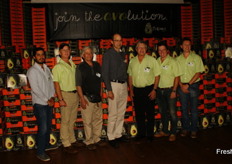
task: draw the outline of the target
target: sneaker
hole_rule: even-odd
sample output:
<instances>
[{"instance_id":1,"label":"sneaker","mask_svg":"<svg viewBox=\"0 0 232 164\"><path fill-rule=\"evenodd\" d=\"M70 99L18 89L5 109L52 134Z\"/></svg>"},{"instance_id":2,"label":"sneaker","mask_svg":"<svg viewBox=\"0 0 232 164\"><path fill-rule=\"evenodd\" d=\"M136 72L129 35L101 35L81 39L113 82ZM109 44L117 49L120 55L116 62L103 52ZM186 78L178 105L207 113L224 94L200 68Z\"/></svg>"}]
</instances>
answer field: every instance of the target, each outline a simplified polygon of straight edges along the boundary
<instances>
[{"instance_id":1,"label":"sneaker","mask_svg":"<svg viewBox=\"0 0 232 164\"><path fill-rule=\"evenodd\" d=\"M50 161L52 159L46 154L39 154L41 155L37 155L37 158L41 160L42 161Z\"/></svg>"},{"instance_id":2,"label":"sneaker","mask_svg":"<svg viewBox=\"0 0 232 164\"><path fill-rule=\"evenodd\" d=\"M97 146L96 148L95 144L88 144L90 145L86 145L87 149L93 151L91 150L96 150Z\"/></svg>"},{"instance_id":3,"label":"sneaker","mask_svg":"<svg viewBox=\"0 0 232 164\"><path fill-rule=\"evenodd\" d=\"M100 147L106 146L107 143L101 140L96 143L95 144Z\"/></svg>"},{"instance_id":4,"label":"sneaker","mask_svg":"<svg viewBox=\"0 0 232 164\"><path fill-rule=\"evenodd\" d=\"M65 152L69 154L75 154L79 152L71 146L68 147L64 147L63 151L64 149L64 153Z\"/></svg>"},{"instance_id":5,"label":"sneaker","mask_svg":"<svg viewBox=\"0 0 232 164\"><path fill-rule=\"evenodd\" d=\"M119 143L115 140L109 140L109 143L112 147L117 148L119 147Z\"/></svg>"},{"instance_id":6,"label":"sneaker","mask_svg":"<svg viewBox=\"0 0 232 164\"><path fill-rule=\"evenodd\" d=\"M58 146L53 145L50 145L44 150L47 151L58 149Z\"/></svg>"},{"instance_id":7,"label":"sneaker","mask_svg":"<svg viewBox=\"0 0 232 164\"><path fill-rule=\"evenodd\" d=\"M197 138L197 132L191 132L191 136L189 136L193 139Z\"/></svg>"},{"instance_id":8,"label":"sneaker","mask_svg":"<svg viewBox=\"0 0 232 164\"><path fill-rule=\"evenodd\" d=\"M155 134L154 137L158 138L162 137L166 137L170 135L168 134L167 134L162 131L160 131L160 132Z\"/></svg>"},{"instance_id":9,"label":"sneaker","mask_svg":"<svg viewBox=\"0 0 232 164\"><path fill-rule=\"evenodd\" d=\"M169 137L169 141L172 142L176 140L176 135L175 134L171 134Z\"/></svg>"},{"instance_id":10,"label":"sneaker","mask_svg":"<svg viewBox=\"0 0 232 164\"><path fill-rule=\"evenodd\" d=\"M186 130L182 130L180 134L180 136L185 137L187 136L188 132Z\"/></svg>"}]
</instances>

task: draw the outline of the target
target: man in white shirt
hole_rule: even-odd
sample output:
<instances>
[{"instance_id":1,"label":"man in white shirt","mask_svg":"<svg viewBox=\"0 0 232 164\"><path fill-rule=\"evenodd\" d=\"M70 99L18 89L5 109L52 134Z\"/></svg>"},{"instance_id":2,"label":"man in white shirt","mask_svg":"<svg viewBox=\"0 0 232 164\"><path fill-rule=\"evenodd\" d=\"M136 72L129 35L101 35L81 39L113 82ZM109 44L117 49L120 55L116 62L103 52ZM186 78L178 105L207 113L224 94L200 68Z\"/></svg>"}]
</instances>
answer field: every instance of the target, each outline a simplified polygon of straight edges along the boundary
<instances>
[{"instance_id":1,"label":"man in white shirt","mask_svg":"<svg viewBox=\"0 0 232 164\"><path fill-rule=\"evenodd\" d=\"M27 74L28 80L30 84L32 97L32 101L34 110L34 113L36 117L38 125L37 142L37 153L36 153L38 158L43 161L49 161L50 157L44 151L52 148L49 144L51 127L52 123L52 108L54 104L54 97L55 91L51 73L49 68L46 66L45 61L45 52L43 48L36 48L33 53L33 58L35 62L35 64L28 70Z\"/></svg>"}]
</instances>

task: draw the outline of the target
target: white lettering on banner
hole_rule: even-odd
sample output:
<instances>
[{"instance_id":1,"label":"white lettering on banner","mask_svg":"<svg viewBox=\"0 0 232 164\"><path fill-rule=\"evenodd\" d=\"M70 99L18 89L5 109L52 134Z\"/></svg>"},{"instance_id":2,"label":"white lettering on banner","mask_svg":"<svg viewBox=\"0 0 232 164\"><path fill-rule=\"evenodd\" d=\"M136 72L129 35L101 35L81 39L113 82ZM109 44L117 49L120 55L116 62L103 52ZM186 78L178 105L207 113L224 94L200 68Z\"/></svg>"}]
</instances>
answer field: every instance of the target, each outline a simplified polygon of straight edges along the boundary
<instances>
[{"instance_id":1,"label":"white lettering on banner","mask_svg":"<svg viewBox=\"0 0 232 164\"><path fill-rule=\"evenodd\" d=\"M58 29L59 23L66 22L66 23L69 22L76 22L80 21L80 18L76 15L68 15L68 13L66 12L64 12L64 15L58 15L57 11L54 15L56 16L56 19L54 31L56 31Z\"/></svg>"},{"instance_id":2,"label":"white lettering on banner","mask_svg":"<svg viewBox=\"0 0 232 164\"><path fill-rule=\"evenodd\" d=\"M232 149L222 150L224 149L216 149L216 154L232 154Z\"/></svg>"},{"instance_id":3,"label":"white lettering on banner","mask_svg":"<svg viewBox=\"0 0 232 164\"><path fill-rule=\"evenodd\" d=\"M126 11L128 12L118 12L120 13L112 12L107 12L102 14L96 13L95 13L92 11L85 11L84 14L84 21L89 22L109 21L125 21L123 20L132 21L156 21L154 20L163 21L167 21L167 17L161 13L149 12L149 10L143 10L139 13L134 13L130 10ZM56 31L61 23L77 22L81 21L81 17L77 15L66 12L62 13L55 12L54 14L55 16L55 22L54 31ZM153 31L164 31L167 29L163 29L158 27L153 27Z\"/></svg>"}]
</instances>

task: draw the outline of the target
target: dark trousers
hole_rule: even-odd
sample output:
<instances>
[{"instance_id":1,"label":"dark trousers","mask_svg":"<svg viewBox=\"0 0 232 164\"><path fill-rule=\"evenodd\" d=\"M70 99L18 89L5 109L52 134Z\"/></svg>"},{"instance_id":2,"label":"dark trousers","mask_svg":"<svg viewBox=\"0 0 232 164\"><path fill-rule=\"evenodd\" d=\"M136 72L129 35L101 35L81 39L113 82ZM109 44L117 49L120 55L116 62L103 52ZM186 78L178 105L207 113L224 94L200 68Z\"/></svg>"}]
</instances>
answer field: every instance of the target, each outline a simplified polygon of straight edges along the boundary
<instances>
[{"instance_id":1,"label":"dark trousers","mask_svg":"<svg viewBox=\"0 0 232 164\"><path fill-rule=\"evenodd\" d=\"M152 86L148 86L144 88L138 88L134 87L133 92L134 90L134 103L136 118L138 133L138 137L145 137L145 136L149 137L153 137L154 131L154 100L150 100L148 96L151 91L152 91L153 87L153 84Z\"/></svg>"},{"instance_id":2,"label":"dark trousers","mask_svg":"<svg viewBox=\"0 0 232 164\"><path fill-rule=\"evenodd\" d=\"M189 89L189 93L183 93L181 89L179 87L178 90L180 97L181 106L182 112L182 121L183 129L188 131L192 131L196 132L198 129L198 105L199 87L199 83L195 83L191 85L190 85Z\"/></svg>"},{"instance_id":3,"label":"dark trousers","mask_svg":"<svg viewBox=\"0 0 232 164\"><path fill-rule=\"evenodd\" d=\"M163 126L162 131L167 134L169 133L168 129L169 119L170 116L171 120L171 126L170 133L172 134L176 134L177 127L177 123L176 106L176 98L172 99L171 100L170 96L172 92L172 88L170 88L162 89L162 88L157 90L157 100L159 108L159 110L161 114L161 119Z\"/></svg>"},{"instance_id":4,"label":"dark trousers","mask_svg":"<svg viewBox=\"0 0 232 164\"><path fill-rule=\"evenodd\" d=\"M37 140L37 154L39 155L44 154L46 148L49 146L50 134L52 122L52 107L51 107L47 105L34 104L34 113L37 120L38 127Z\"/></svg>"}]
</instances>

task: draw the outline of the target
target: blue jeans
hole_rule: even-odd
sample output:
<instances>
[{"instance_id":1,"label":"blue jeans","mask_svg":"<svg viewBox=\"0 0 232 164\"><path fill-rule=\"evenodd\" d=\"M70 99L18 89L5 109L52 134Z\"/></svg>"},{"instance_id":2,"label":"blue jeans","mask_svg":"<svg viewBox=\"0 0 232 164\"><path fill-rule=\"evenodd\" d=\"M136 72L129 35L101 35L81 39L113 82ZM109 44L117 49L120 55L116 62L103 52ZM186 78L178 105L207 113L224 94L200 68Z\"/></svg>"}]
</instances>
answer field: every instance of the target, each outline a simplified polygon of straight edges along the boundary
<instances>
[{"instance_id":1,"label":"blue jeans","mask_svg":"<svg viewBox=\"0 0 232 164\"><path fill-rule=\"evenodd\" d=\"M197 83L193 83L195 84L190 85L188 90L189 90L190 93L183 93L181 89L179 87L178 89L178 93L179 91L181 105L182 113L182 125L184 130L196 132L197 131L198 121L198 107L197 109L198 104L199 86L199 84Z\"/></svg>"},{"instance_id":2,"label":"blue jeans","mask_svg":"<svg viewBox=\"0 0 232 164\"><path fill-rule=\"evenodd\" d=\"M163 126L163 127L162 131L167 134L169 133L168 129L169 119L169 115L171 118L171 128L170 133L172 134L176 134L177 127L177 123L176 106L176 98L172 99L171 100L170 96L172 92L172 88L168 88L166 89L158 89L157 92L157 101L158 105L161 115L161 119Z\"/></svg>"},{"instance_id":3,"label":"blue jeans","mask_svg":"<svg viewBox=\"0 0 232 164\"><path fill-rule=\"evenodd\" d=\"M37 155L39 155L44 154L46 147L48 147L49 146L50 134L52 122L52 107L51 107L47 105L34 104L34 113L37 120L38 127L37 140Z\"/></svg>"}]
</instances>

